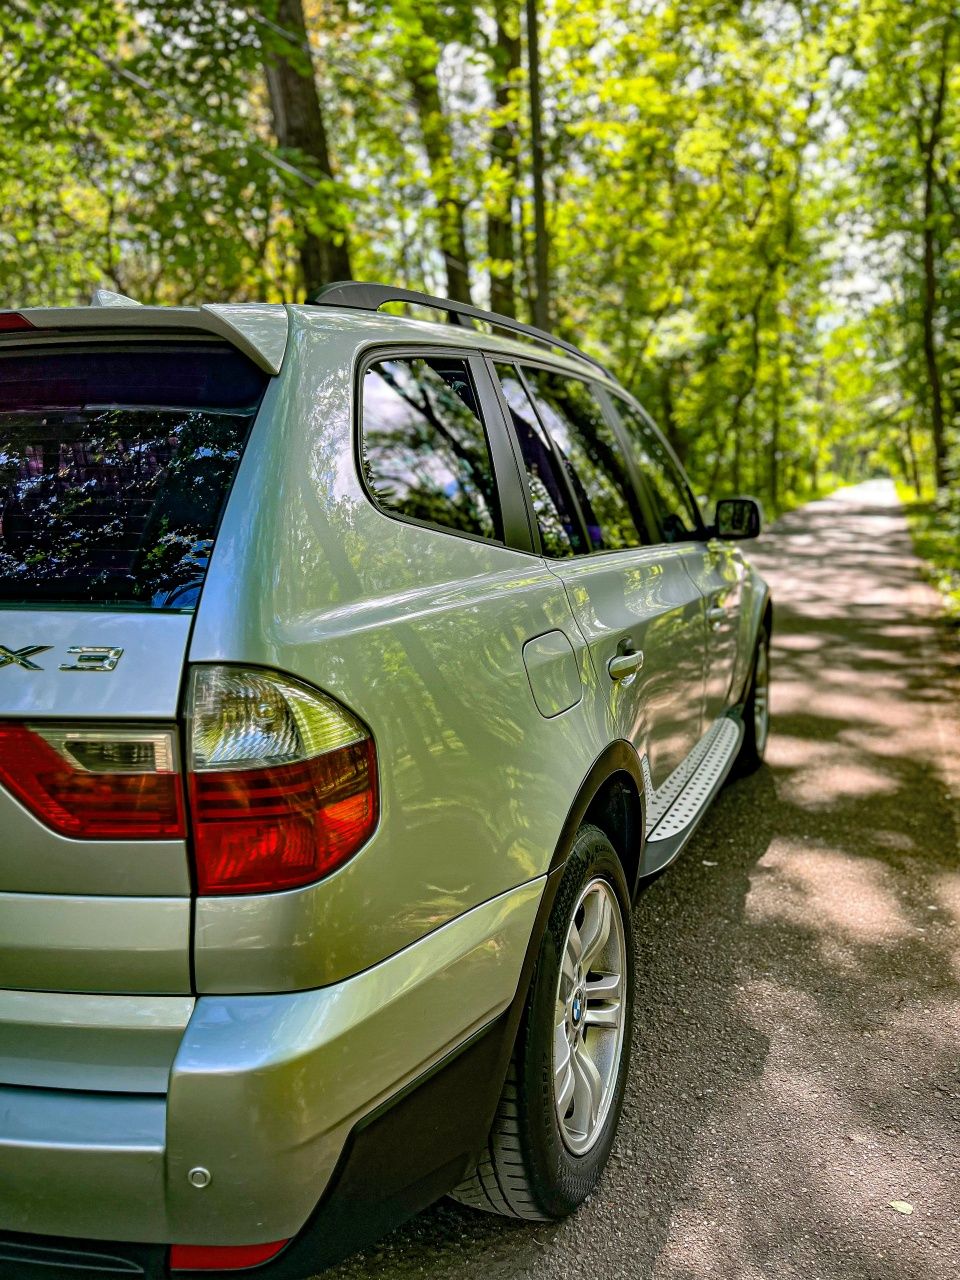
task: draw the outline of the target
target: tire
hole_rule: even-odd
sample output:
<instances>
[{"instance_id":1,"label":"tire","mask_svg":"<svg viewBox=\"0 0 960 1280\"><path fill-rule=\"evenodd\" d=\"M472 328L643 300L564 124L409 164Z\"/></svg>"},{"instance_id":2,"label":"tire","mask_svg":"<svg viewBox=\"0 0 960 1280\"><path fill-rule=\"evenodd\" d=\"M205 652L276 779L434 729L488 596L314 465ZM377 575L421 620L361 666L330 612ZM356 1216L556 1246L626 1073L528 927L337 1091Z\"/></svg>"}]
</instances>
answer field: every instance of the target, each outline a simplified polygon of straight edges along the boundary
<instances>
[{"instance_id":1,"label":"tire","mask_svg":"<svg viewBox=\"0 0 960 1280\"><path fill-rule=\"evenodd\" d=\"M629 1064L635 977L629 894L620 861L605 834L596 826L584 825L577 833L543 937L506 1080L488 1141L474 1171L451 1194L462 1204L511 1217L536 1220L560 1219L575 1210L597 1186L609 1156L620 1115ZM609 910L607 941L602 947L590 945L604 931L598 926ZM563 1118L558 1111L572 1088ZM580 970L574 959L581 945ZM595 1076L583 1062L593 1061ZM619 985L613 982L619 967Z\"/></svg>"},{"instance_id":2,"label":"tire","mask_svg":"<svg viewBox=\"0 0 960 1280\"><path fill-rule=\"evenodd\" d=\"M750 688L743 710L744 734L736 764L736 774L741 777L755 772L763 762L769 734L769 634L764 623L759 632L751 675Z\"/></svg>"}]
</instances>

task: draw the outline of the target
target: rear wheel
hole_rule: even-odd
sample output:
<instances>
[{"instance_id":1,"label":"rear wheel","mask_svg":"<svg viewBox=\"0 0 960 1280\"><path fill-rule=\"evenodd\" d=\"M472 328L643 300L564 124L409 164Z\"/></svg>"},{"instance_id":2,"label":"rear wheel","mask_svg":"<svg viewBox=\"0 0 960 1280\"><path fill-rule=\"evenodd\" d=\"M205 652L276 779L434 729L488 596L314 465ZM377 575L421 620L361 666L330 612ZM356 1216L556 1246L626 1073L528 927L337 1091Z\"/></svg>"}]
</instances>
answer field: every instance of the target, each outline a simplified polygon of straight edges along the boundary
<instances>
[{"instance_id":1,"label":"rear wheel","mask_svg":"<svg viewBox=\"0 0 960 1280\"><path fill-rule=\"evenodd\" d=\"M604 832L587 824L579 830L543 938L505 1087L486 1148L472 1174L453 1192L455 1198L476 1208L527 1219L556 1219L573 1211L595 1188L606 1164L621 1111L629 1059L634 985L633 943L628 892L620 862Z\"/></svg>"},{"instance_id":2,"label":"rear wheel","mask_svg":"<svg viewBox=\"0 0 960 1280\"><path fill-rule=\"evenodd\" d=\"M766 626L762 626L758 638L749 694L744 705L744 735L737 761L737 773L744 775L755 771L763 760L769 734L770 709L769 694L770 675L769 670L769 636Z\"/></svg>"}]
</instances>

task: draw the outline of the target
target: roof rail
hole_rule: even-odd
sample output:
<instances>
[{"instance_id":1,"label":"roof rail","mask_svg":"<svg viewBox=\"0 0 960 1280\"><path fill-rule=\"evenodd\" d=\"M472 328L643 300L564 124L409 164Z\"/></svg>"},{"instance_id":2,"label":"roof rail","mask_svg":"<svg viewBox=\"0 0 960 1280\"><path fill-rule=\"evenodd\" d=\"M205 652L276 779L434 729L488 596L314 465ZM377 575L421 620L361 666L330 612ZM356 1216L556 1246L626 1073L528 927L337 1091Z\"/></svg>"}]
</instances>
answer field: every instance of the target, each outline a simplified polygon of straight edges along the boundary
<instances>
[{"instance_id":1,"label":"roof rail","mask_svg":"<svg viewBox=\"0 0 960 1280\"><path fill-rule=\"evenodd\" d=\"M353 281L339 281L328 284L306 300L309 305L353 308L375 312L388 303L404 302L418 305L446 313L451 324L464 325L466 321L478 319L496 328L519 334L531 340L576 356L607 372L603 364L574 345L545 331L500 314L448 299L382 284Z\"/></svg>"}]
</instances>

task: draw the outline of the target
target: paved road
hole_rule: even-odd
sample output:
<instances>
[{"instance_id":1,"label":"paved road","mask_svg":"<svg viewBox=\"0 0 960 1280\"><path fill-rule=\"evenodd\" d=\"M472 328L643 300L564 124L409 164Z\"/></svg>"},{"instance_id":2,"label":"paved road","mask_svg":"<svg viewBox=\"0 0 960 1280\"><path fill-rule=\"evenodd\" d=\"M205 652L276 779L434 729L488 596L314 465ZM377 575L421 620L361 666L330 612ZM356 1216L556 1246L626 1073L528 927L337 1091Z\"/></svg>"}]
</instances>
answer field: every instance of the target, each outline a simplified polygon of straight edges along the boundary
<instances>
[{"instance_id":1,"label":"paved road","mask_svg":"<svg viewBox=\"0 0 960 1280\"><path fill-rule=\"evenodd\" d=\"M791 514L764 540L757 557L776 594L774 728L767 767L724 791L677 865L644 894L636 912L640 982L634 1060L620 1137L601 1189L573 1218L559 1225L514 1224L443 1202L331 1273L326 1280L393 1280L426 1274L437 1280L537 1280L625 1277L653 1280L957 1280L960 1268L960 867L956 826L960 747L955 670L933 622L934 594L921 583L892 485L873 482ZM891 1200L910 1203L910 1217L890 1208Z\"/></svg>"}]
</instances>

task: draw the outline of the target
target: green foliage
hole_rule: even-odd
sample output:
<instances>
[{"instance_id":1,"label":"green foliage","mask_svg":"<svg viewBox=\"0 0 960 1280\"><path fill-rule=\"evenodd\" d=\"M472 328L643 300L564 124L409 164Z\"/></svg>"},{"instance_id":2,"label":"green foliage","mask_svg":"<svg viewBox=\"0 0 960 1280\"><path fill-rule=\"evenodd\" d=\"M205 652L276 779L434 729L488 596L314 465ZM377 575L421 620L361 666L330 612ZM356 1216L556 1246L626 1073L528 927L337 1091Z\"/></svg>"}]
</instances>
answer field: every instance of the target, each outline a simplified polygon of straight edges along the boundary
<instances>
[{"instance_id":1,"label":"green foliage","mask_svg":"<svg viewBox=\"0 0 960 1280\"><path fill-rule=\"evenodd\" d=\"M948 505L960 479L960 21L953 0L589 0L541 0L540 15L552 297L558 328L604 357L658 419L704 494L753 491L775 512L841 480L885 471L916 487L939 479ZM528 104L517 42L525 34L518 0L302 0L310 48L283 27L277 1L189 0L8 0L0 9L0 238L5 304L78 302L103 282L148 301L298 297L303 288L297 249L305 230L347 232L355 274L435 290L452 287L461 266L475 301L504 300L529 319L533 254ZM276 142L264 69L279 54L313 69L331 153L331 173Z\"/></svg>"},{"instance_id":2,"label":"green foliage","mask_svg":"<svg viewBox=\"0 0 960 1280\"><path fill-rule=\"evenodd\" d=\"M928 578L943 596L945 617L954 625L960 628L960 502L955 494L951 495L944 493L937 497L919 495L909 485L901 484L897 488L905 507L908 523L915 549L926 565Z\"/></svg>"}]
</instances>

